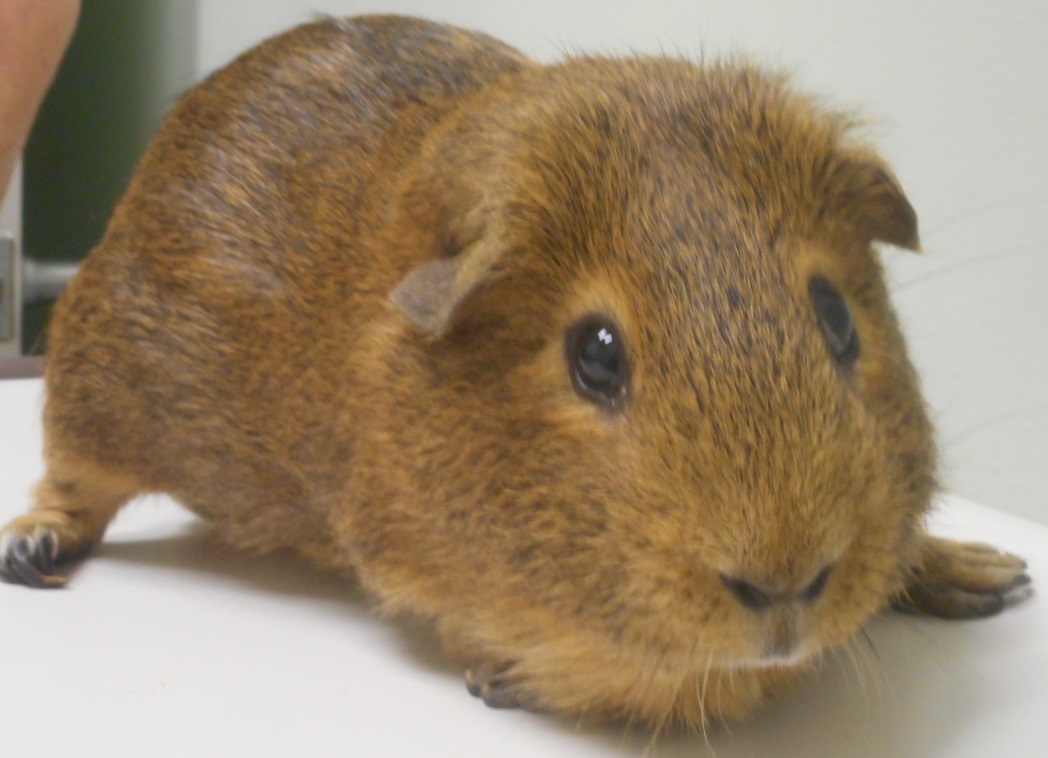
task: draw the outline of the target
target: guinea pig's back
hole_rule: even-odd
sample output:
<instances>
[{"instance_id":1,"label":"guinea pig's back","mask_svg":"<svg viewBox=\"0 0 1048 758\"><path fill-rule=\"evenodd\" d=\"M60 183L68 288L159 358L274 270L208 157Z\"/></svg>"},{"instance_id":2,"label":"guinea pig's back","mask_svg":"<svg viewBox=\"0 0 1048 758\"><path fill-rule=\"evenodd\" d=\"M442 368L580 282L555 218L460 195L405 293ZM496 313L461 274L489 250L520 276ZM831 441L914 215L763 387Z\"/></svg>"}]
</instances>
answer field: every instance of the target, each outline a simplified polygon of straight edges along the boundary
<instances>
[{"instance_id":1,"label":"guinea pig's back","mask_svg":"<svg viewBox=\"0 0 1048 758\"><path fill-rule=\"evenodd\" d=\"M226 506L211 499L251 501L264 492L295 505L307 498L314 471L344 453L331 423L346 392L344 366L353 360L355 324L371 319L400 275L362 236L386 222L386 204L400 172L433 126L468 95L527 64L518 52L488 37L411 19L368 17L350 20L325 19L269 40L210 77L178 102L143 160L104 237L56 308L50 333L46 422L51 456L72 456L137 478L145 489L167 490L206 515Z\"/></svg>"}]
</instances>

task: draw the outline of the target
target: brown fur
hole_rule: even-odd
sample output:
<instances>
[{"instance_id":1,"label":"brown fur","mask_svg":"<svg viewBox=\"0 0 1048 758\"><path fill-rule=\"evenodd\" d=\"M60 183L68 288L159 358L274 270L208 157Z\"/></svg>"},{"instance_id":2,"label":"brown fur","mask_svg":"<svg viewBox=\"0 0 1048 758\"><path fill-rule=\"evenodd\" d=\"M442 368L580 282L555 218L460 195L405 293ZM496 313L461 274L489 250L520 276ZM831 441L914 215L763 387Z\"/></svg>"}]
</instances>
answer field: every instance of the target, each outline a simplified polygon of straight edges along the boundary
<instances>
[{"instance_id":1,"label":"brown fur","mask_svg":"<svg viewBox=\"0 0 1048 758\"><path fill-rule=\"evenodd\" d=\"M851 136L850 124L790 90L782 79L741 64L699 66L679 60L582 58L543 68L489 37L414 20L371 17L311 24L262 44L182 99L150 150L107 232L57 309L52 330L45 420L47 472L35 511L7 528L1 550L10 579L15 544L66 558L91 548L118 507L138 492L164 491L216 524L235 544L263 550L287 547L360 579L384 610L429 616L486 700L576 713L690 723L742 715L821 652L845 644L903 588L912 569L936 591L954 592L958 574L982 578L981 592L999 598L1022 571L1015 560L991 582L979 557L954 570L920 572L926 557L953 554L953 543L930 542L920 527L936 486L932 432L871 242L917 246L916 217L884 164ZM621 326L633 369L626 410L612 416L575 393L564 362L564 330L592 312L610 314ZM807 290L815 274L831 279L851 303L863 352L852 372L841 371L829 355ZM739 604L720 577L744 575L788 595L808 586L825 565L836 566L815 603L791 601L761 614ZM62 581L45 569L38 584Z\"/></svg>"}]
</instances>

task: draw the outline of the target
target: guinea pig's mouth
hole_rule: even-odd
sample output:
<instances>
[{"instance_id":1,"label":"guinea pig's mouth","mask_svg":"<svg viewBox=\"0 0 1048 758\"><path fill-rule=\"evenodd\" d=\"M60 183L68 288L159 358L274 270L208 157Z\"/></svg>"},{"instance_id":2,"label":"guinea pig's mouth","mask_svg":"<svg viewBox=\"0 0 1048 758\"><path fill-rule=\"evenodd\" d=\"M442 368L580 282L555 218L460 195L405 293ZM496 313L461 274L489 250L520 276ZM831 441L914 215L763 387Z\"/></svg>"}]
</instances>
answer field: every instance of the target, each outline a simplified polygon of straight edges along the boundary
<instances>
[{"instance_id":1,"label":"guinea pig's mouth","mask_svg":"<svg viewBox=\"0 0 1048 758\"><path fill-rule=\"evenodd\" d=\"M747 669L793 668L809 661L813 656L810 651L798 650L786 655L778 654L770 654L765 656L731 661L729 668Z\"/></svg>"},{"instance_id":2,"label":"guinea pig's mouth","mask_svg":"<svg viewBox=\"0 0 1048 758\"><path fill-rule=\"evenodd\" d=\"M766 620L748 651L735 655L725 656L722 665L729 668L748 669L787 668L799 666L817 655L820 647L810 628L810 620L785 611L776 617Z\"/></svg>"}]
</instances>

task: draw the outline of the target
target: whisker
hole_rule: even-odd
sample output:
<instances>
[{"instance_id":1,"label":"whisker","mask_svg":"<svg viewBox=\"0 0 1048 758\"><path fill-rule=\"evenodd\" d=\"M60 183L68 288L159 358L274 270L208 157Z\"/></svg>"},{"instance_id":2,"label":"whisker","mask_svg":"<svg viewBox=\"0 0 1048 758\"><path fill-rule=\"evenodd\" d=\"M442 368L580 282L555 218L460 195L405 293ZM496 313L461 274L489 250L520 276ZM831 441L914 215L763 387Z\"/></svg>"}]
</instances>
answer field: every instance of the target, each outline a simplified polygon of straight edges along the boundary
<instances>
[{"instance_id":1,"label":"whisker","mask_svg":"<svg viewBox=\"0 0 1048 758\"><path fill-rule=\"evenodd\" d=\"M993 263L1005 258L1042 252L1041 246L1035 244L1015 247L1000 251L992 251L974 256L952 263L941 266L931 271L916 275L900 283L890 286L890 290L893 295L906 291L913 287L975 266Z\"/></svg>"},{"instance_id":2,"label":"whisker","mask_svg":"<svg viewBox=\"0 0 1048 758\"><path fill-rule=\"evenodd\" d=\"M731 728L725 717L723 709L723 699L722 693L724 688L722 683L723 679L724 667L718 670L718 704L719 726L725 730L731 736L733 736ZM732 692L735 690L734 677L735 670L733 666L729 666L727 670L729 681L729 686Z\"/></svg>"},{"instance_id":3,"label":"whisker","mask_svg":"<svg viewBox=\"0 0 1048 758\"><path fill-rule=\"evenodd\" d=\"M870 692L867 683L866 670L861 664L856 649L858 643L858 639L852 639L844 648L853 667L860 690L863 696L864 704L864 711L868 721L871 708Z\"/></svg>"},{"instance_id":4,"label":"whisker","mask_svg":"<svg viewBox=\"0 0 1048 758\"><path fill-rule=\"evenodd\" d=\"M707 748L711 753L715 752L709 739L708 730L708 723L709 723L707 703L706 699L708 691L709 677L712 666L713 658L713 653L709 652L701 682L701 687L699 692L700 704L700 709L702 718L701 725L703 739Z\"/></svg>"},{"instance_id":5,"label":"whisker","mask_svg":"<svg viewBox=\"0 0 1048 758\"><path fill-rule=\"evenodd\" d=\"M864 628L860 640L866 644L856 648L870 655L866 659L874 664L866 667L867 674L876 675L875 683L877 684L878 704L882 704L886 701L883 693L887 693L887 701L895 711L899 712L899 695L891 676L888 668L885 664L871 636Z\"/></svg>"},{"instance_id":6,"label":"whisker","mask_svg":"<svg viewBox=\"0 0 1048 758\"><path fill-rule=\"evenodd\" d=\"M881 658L874 642L871 636L866 628L862 628L860 631L860 635L865 642L879 664L882 664Z\"/></svg>"},{"instance_id":7,"label":"whisker","mask_svg":"<svg viewBox=\"0 0 1048 758\"><path fill-rule=\"evenodd\" d=\"M997 425L1019 419L1027 419L1033 414L1042 414L1048 412L1048 404L1041 404L1013 410L984 420L968 427L940 441L940 448L945 451L975 434Z\"/></svg>"}]
</instances>

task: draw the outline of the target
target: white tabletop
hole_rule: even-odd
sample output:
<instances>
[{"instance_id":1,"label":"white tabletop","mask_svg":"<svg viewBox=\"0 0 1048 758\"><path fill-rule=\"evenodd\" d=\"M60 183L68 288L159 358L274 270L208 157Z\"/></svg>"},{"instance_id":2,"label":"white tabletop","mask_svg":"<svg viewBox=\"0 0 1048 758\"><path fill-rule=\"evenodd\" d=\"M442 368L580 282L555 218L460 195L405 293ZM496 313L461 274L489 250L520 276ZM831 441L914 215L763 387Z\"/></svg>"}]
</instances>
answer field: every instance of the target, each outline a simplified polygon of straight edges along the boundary
<instances>
[{"instance_id":1,"label":"white tabletop","mask_svg":"<svg viewBox=\"0 0 1048 758\"><path fill-rule=\"evenodd\" d=\"M572 723L545 715L488 709L466 693L460 670L446 662L428 629L405 621L383 621L371 615L359 592L339 578L319 573L291 556L257 557L229 550L215 540L206 526L165 498L150 498L123 511L96 555L79 570L67 590L41 591L0 584L0 756L152 757L157 756L500 756L637 756L649 748L647 734L618 727L577 729ZM1037 594L996 618L972 622L946 622L893 615L877 619L869 632L876 652L863 644L829 659L811 679L783 696L748 723L712 728L708 737L677 735L662 738L647 754L654 756L906 758L1048 756L1048 605ZM0 381L0 519L5 521L28 508L30 489L40 474L42 384L36 380ZM942 535L990 542L1028 558L1035 588L1048 583L1048 528L954 498L947 498L933 518L933 531Z\"/></svg>"}]
</instances>

